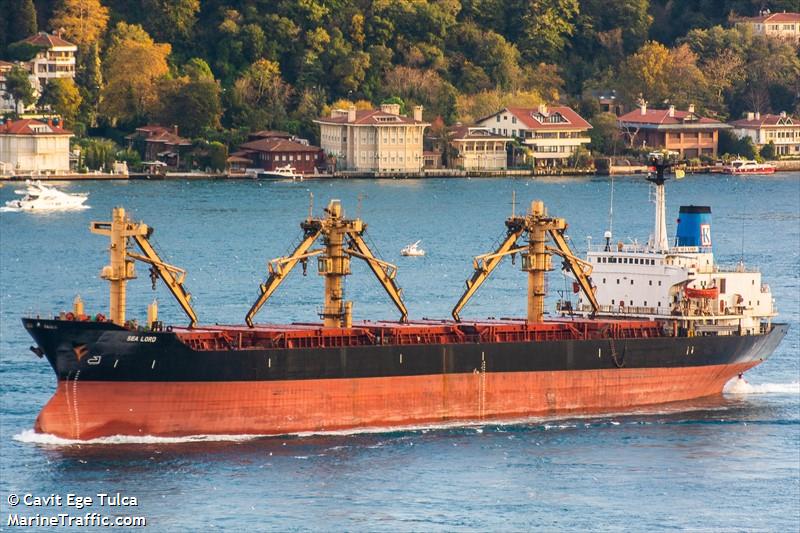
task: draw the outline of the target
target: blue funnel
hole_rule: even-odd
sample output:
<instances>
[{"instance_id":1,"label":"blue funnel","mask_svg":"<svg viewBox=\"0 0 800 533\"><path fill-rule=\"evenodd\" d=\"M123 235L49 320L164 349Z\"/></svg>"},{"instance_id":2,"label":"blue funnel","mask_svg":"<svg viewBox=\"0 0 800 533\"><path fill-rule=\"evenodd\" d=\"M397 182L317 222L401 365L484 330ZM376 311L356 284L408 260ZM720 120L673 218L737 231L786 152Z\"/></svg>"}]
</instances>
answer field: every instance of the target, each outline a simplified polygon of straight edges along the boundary
<instances>
[{"instance_id":1,"label":"blue funnel","mask_svg":"<svg viewBox=\"0 0 800 533\"><path fill-rule=\"evenodd\" d=\"M699 247L704 252L710 252L712 248L711 231L711 225L712 219L710 206L691 206L681 206L679 210L679 214L676 237L677 246L682 246Z\"/></svg>"}]
</instances>

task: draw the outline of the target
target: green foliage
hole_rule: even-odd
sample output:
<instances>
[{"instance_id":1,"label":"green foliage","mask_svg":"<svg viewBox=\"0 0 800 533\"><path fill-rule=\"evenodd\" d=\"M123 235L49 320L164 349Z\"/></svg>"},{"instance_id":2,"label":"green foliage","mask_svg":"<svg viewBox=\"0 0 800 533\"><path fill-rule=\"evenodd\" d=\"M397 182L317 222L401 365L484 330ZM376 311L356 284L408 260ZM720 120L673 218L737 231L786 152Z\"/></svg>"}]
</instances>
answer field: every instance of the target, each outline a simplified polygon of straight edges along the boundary
<instances>
[{"instance_id":1,"label":"green foliage","mask_svg":"<svg viewBox=\"0 0 800 533\"><path fill-rule=\"evenodd\" d=\"M10 14L8 21L8 42L13 43L36 33L38 29L36 14L33 0L7 0L6 8L10 9L5 13Z\"/></svg>"},{"instance_id":2,"label":"green foliage","mask_svg":"<svg viewBox=\"0 0 800 533\"><path fill-rule=\"evenodd\" d=\"M129 171L135 171L139 170L142 162L141 156L137 150L131 148L127 148L116 152L115 157L116 160L122 162L126 162L128 167Z\"/></svg>"},{"instance_id":3,"label":"green foliage","mask_svg":"<svg viewBox=\"0 0 800 533\"><path fill-rule=\"evenodd\" d=\"M181 134L190 137L200 136L205 130L219 127L222 110L220 96L220 88L217 82L212 79L192 80L185 78L174 80L163 80L159 86L159 104L158 111L151 116L155 123L174 125L178 125Z\"/></svg>"},{"instance_id":4,"label":"green foliage","mask_svg":"<svg viewBox=\"0 0 800 533\"><path fill-rule=\"evenodd\" d=\"M397 96L392 96L382 100L381 104L398 104L400 107L400 114L404 115L407 113L407 109L405 101L401 98Z\"/></svg>"},{"instance_id":5,"label":"green foliage","mask_svg":"<svg viewBox=\"0 0 800 533\"><path fill-rule=\"evenodd\" d=\"M15 65L8 73L6 77L6 90L12 97L17 104L21 103L25 108L36 101L34 90L31 84L27 70Z\"/></svg>"},{"instance_id":6,"label":"green foliage","mask_svg":"<svg viewBox=\"0 0 800 533\"><path fill-rule=\"evenodd\" d=\"M590 119L593 128L589 130L589 136L591 139L590 148L593 152L608 155L613 155L621 153L624 149L624 141L621 133L617 125L617 116L611 113L601 113L594 116Z\"/></svg>"},{"instance_id":7,"label":"green foliage","mask_svg":"<svg viewBox=\"0 0 800 533\"><path fill-rule=\"evenodd\" d=\"M775 145L773 141L770 141L769 143L763 146L760 151L760 156L765 160L775 160L777 154Z\"/></svg>"},{"instance_id":8,"label":"green foliage","mask_svg":"<svg viewBox=\"0 0 800 533\"><path fill-rule=\"evenodd\" d=\"M91 170L99 170L108 172L112 169L116 154L119 150L116 144L109 139L97 138L87 138L80 143L81 149L81 164Z\"/></svg>"},{"instance_id":9,"label":"green foliage","mask_svg":"<svg viewBox=\"0 0 800 533\"><path fill-rule=\"evenodd\" d=\"M580 168L582 169L591 167L592 163L592 158L590 153L587 149L580 145L570 156L568 159L568 165L573 168Z\"/></svg>"},{"instance_id":10,"label":"green foliage","mask_svg":"<svg viewBox=\"0 0 800 533\"><path fill-rule=\"evenodd\" d=\"M21 41L9 45L7 49L7 54L8 58L14 61L29 61L34 58L41 48L35 45Z\"/></svg>"},{"instance_id":11,"label":"green foliage","mask_svg":"<svg viewBox=\"0 0 800 533\"><path fill-rule=\"evenodd\" d=\"M739 138L729 130L719 130L718 153L722 155L739 156L749 159L756 159L757 149L750 137L746 136Z\"/></svg>"}]
</instances>

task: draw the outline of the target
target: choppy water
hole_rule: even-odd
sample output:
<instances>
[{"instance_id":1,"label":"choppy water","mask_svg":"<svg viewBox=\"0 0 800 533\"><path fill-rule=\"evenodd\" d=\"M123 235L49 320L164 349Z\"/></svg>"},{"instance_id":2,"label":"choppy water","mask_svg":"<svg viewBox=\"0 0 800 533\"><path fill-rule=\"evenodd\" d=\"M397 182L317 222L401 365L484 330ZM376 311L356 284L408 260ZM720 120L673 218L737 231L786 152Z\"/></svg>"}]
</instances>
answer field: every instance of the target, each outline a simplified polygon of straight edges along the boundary
<instances>
[{"instance_id":1,"label":"choppy water","mask_svg":"<svg viewBox=\"0 0 800 533\"><path fill-rule=\"evenodd\" d=\"M49 367L27 350L31 342L18 320L23 314L64 310L80 292L89 312L107 311L107 288L97 275L107 259L103 238L87 233L90 220L108 220L112 206L123 205L156 229L155 240L168 260L189 270L187 281L202 322L241 322L265 275L265 261L286 253L299 237L298 223L308 212L308 193L313 191L317 212L329 198L341 198L349 215L358 212L369 224L371 240L385 259L399 264L399 278L412 317L446 317L462 290L473 256L489 250L502 233L514 189L522 209L533 198L543 198L552 213L569 219L573 246L582 251L590 234L598 244L608 224L610 180L590 178L374 181L74 183L64 189L89 193L89 210L56 214L0 213L0 529L7 529L8 512L85 515L86 511L145 516L152 530L247 529L300 530L492 530L549 529L634 530L686 529L796 531L800 523L800 173L764 177L698 176L667 184L670 233L680 204L712 204L714 245L719 262L759 265L791 330L771 359L748 374L749 385L732 383L724 397L619 415L469 426L246 439L233 436L184 439L106 439L86 445L34 434L31 430L37 412L53 392L55 380ZM647 240L654 218L647 185L640 177L615 179L614 238ZM322 280L311 267L306 279L297 271L257 317L262 321L313 320L321 301ZM509 264L502 265L463 313L467 316L523 316L525 276ZM9 507L9 494L94 496L101 491L137 497L137 508L90 507L85 509ZM347 288L357 318L394 318L396 313L366 269L355 263ZM143 316L152 296L145 268L138 269L142 278L131 284L128 314ZM162 318L178 323L184 320L164 289L158 289ZM399 248L420 238L428 257L400 258ZM551 293L568 287L560 273L549 275ZM13 197L13 184L0 188L0 203Z\"/></svg>"}]
</instances>

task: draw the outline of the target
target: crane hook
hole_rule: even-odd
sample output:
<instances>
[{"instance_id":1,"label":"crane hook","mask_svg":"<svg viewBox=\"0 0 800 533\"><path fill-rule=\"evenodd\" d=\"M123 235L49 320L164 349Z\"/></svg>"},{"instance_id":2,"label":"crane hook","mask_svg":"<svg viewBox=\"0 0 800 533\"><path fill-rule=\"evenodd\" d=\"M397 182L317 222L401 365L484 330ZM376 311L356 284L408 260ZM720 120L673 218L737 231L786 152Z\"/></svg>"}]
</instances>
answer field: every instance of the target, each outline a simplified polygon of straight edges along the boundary
<instances>
[{"instance_id":1,"label":"crane hook","mask_svg":"<svg viewBox=\"0 0 800 533\"><path fill-rule=\"evenodd\" d=\"M149 270L149 275L151 282L152 286L152 290L155 291L156 289L156 285L158 278L158 274L156 268L152 265Z\"/></svg>"}]
</instances>

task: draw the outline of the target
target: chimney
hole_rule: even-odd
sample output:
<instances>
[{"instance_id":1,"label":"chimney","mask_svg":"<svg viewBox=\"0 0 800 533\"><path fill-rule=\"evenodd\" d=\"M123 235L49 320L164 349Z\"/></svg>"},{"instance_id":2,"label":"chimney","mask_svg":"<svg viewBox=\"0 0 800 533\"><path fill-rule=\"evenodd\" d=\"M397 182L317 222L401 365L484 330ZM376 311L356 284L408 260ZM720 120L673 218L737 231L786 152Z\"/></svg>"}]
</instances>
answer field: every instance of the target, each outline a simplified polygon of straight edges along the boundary
<instances>
[{"instance_id":1,"label":"chimney","mask_svg":"<svg viewBox=\"0 0 800 533\"><path fill-rule=\"evenodd\" d=\"M392 103L381 103L380 108L381 112L388 114L396 115L400 115L400 105Z\"/></svg>"},{"instance_id":2,"label":"chimney","mask_svg":"<svg viewBox=\"0 0 800 533\"><path fill-rule=\"evenodd\" d=\"M543 115L547 114L547 105L544 103L540 103L538 107L538 112Z\"/></svg>"},{"instance_id":3,"label":"chimney","mask_svg":"<svg viewBox=\"0 0 800 533\"><path fill-rule=\"evenodd\" d=\"M694 112L695 114L695 108L694 104L689 104L688 108L688 112L693 114Z\"/></svg>"},{"instance_id":4,"label":"chimney","mask_svg":"<svg viewBox=\"0 0 800 533\"><path fill-rule=\"evenodd\" d=\"M178 127L177 125L173 125L172 129L172 133L177 136L178 136Z\"/></svg>"},{"instance_id":5,"label":"chimney","mask_svg":"<svg viewBox=\"0 0 800 533\"><path fill-rule=\"evenodd\" d=\"M421 122L422 120L423 106L417 105L419 106L414 106L413 111L413 119L418 122Z\"/></svg>"},{"instance_id":6,"label":"chimney","mask_svg":"<svg viewBox=\"0 0 800 533\"><path fill-rule=\"evenodd\" d=\"M754 112L748 112L747 115L747 120L749 121L753 121L755 117L755 116Z\"/></svg>"},{"instance_id":7,"label":"chimney","mask_svg":"<svg viewBox=\"0 0 800 533\"><path fill-rule=\"evenodd\" d=\"M639 105L640 109L640 114L642 115L646 115L647 111L647 102L642 100Z\"/></svg>"},{"instance_id":8,"label":"chimney","mask_svg":"<svg viewBox=\"0 0 800 533\"><path fill-rule=\"evenodd\" d=\"M781 111L780 113L780 117L782 118L786 118L787 117L787 113L785 111Z\"/></svg>"},{"instance_id":9,"label":"chimney","mask_svg":"<svg viewBox=\"0 0 800 533\"><path fill-rule=\"evenodd\" d=\"M347 121L348 123L352 123L356 121L356 108L353 104L348 107L347 114Z\"/></svg>"},{"instance_id":10,"label":"chimney","mask_svg":"<svg viewBox=\"0 0 800 533\"><path fill-rule=\"evenodd\" d=\"M674 105L670 105L668 111L669 118L670 117L674 117L675 113L675 107Z\"/></svg>"},{"instance_id":11,"label":"chimney","mask_svg":"<svg viewBox=\"0 0 800 533\"><path fill-rule=\"evenodd\" d=\"M760 120L760 113L761 112L757 111L755 113L755 120Z\"/></svg>"}]
</instances>

